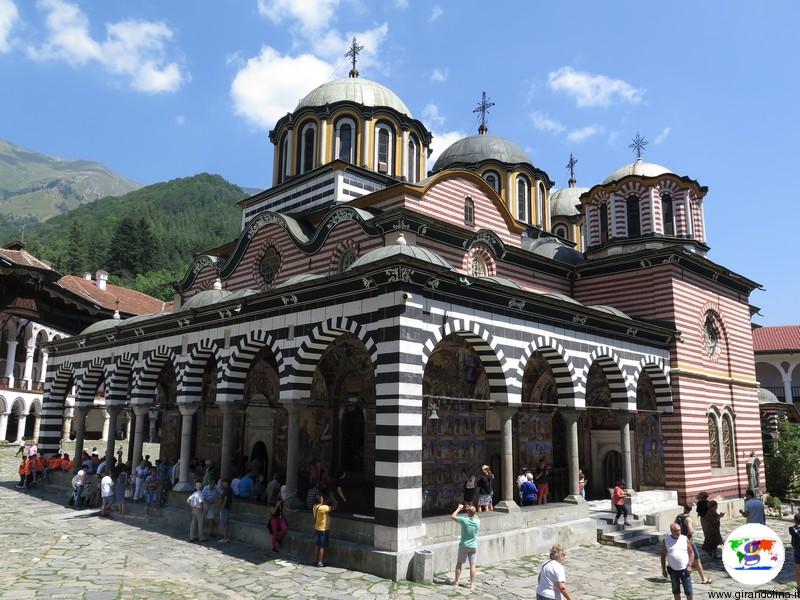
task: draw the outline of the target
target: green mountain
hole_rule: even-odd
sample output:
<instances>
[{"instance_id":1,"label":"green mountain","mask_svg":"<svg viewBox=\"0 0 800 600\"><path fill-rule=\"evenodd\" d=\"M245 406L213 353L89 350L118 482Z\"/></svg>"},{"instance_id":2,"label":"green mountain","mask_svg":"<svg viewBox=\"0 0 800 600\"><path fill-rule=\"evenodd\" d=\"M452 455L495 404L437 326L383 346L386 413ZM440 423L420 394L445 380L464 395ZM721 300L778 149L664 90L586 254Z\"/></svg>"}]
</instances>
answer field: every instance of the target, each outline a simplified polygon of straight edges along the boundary
<instances>
[{"instance_id":1,"label":"green mountain","mask_svg":"<svg viewBox=\"0 0 800 600\"><path fill-rule=\"evenodd\" d=\"M106 197L25 229L25 243L31 253L54 264L55 268L64 273L81 274L85 271L106 270L112 275L111 281L121 283L166 300L173 299L170 283L182 278L195 253L232 241L240 231L241 213L236 203L247 195L241 188L228 182L220 176L204 173L193 176L147 186L117 197ZM9 241L19 236L4 235L4 241Z\"/></svg>"},{"instance_id":2,"label":"green mountain","mask_svg":"<svg viewBox=\"0 0 800 600\"><path fill-rule=\"evenodd\" d=\"M24 225L46 220L53 216L65 213L80 205L92 202L106 196L124 194L141 186L115 173L100 164L84 160L71 160L47 156L0 139L0 214L7 217L6 221L18 227Z\"/></svg>"}]
</instances>

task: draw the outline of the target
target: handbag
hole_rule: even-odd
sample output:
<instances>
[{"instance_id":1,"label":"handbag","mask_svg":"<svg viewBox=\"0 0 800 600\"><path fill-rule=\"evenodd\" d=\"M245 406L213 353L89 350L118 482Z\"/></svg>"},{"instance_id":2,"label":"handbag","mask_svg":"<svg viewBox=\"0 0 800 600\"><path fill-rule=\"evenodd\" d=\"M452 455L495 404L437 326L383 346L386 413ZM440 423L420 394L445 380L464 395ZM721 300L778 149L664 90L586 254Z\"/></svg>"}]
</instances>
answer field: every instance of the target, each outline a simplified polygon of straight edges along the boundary
<instances>
[{"instance_id":1,"label":"handbag","mask_svg":"<svg viewBox=\"0 0 800 600\"><path fill-rule=\"evenodd\" d=\"M124 493L124 498L127 499L131 499L133 495L133 490L131 486L126 486Z\"/></svg>"}]
</instances>

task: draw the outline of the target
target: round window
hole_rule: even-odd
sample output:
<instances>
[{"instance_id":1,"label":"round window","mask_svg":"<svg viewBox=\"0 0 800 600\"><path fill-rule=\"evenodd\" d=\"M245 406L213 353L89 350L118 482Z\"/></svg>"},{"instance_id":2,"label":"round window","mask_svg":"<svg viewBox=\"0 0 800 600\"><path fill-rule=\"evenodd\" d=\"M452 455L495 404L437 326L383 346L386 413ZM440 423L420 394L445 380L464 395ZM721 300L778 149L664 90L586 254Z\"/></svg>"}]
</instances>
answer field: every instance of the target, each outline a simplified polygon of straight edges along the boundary
<instances>
[{"instance_id":1,"label":"round window","mask_svg":"<svg viewBox=\"0 0 800 600\"><path fill-rule=\"evenodd\" d=\"M477 278L486 277L488 273L487 267L485 262L480 258L476 256L472 258L470 265L470 275Z\"/></svg>"},{"instance_id":2,"label":"round window","mask_svg":"<svg viewBox=\"0 0 800 600\"><path fill-rule=\"evenodd\" d=\"M704 326L704 338L707 352L712 357L716 355L719 348L719 333L717 325L712 317L710 316L706 318Z\"/></svg>"},{"instance_id":3,"label":"round window","mask_svg":"<svg viewBox=\"0 0 800 600\"><path fill-rule=\"evenodd\" d=\"M357 255L354 249L350 248L344 250L339 258L338 269L340 273L344 272L356 261Z\"/></svg>"},{"instance_id":4,"label":"round window","mask_svg":"<svg viewBox=\"0 0 800 600\"><path fill-rule=\"evenodd\" d=\"M270 246L266 250L259 265L259 271L266 284L271 285L275 278L280 268L281 264L280 256L274 247Z\"/></svg>"}]
</instances>

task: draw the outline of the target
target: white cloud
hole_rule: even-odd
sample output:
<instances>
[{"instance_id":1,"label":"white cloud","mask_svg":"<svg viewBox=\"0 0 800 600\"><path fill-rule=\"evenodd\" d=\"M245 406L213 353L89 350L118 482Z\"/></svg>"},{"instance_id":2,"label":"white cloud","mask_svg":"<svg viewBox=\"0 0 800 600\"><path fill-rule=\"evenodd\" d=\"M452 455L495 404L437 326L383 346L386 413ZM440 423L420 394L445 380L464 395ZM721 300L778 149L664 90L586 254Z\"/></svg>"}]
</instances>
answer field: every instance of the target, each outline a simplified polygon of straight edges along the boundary
<instances>
[{"instance_id":1,"label":"white cloud","mask_svg":"<svg viewBox=\"0 0 800 600\"><path fill-rule=\"evenodd\" d=\"M297 103L305 94L328 79L334 67L329 63L309 54L303 54L295 57L282 55L274 49L264 45L258 55L249 59L237 73L232 83L230 92L236 114L242 116L255 125L261 127L272 127L278 119L295 107Z\"/></svg>"},{"instance_id":2,"label":"white cloud","mask_svg":"<svg viewBox=\"0 0 800 600\"><path fill-rule=\"evenodd\" d=\"M346 69L342 67L345 73L350 69L349 61L344 59L344 55L353 37L357 38L359 44L365 46L358 58L358 67L360 71L375 66L381 66L378 57L381 46L388 35L388 24L384 23L374 28L360 32L349 32L344 34L334 29L328 31L309 40L313 53L335 65L346 65Z\"/></svg>"},{"instance_id":3,"label":"white cloud","mask_svg":"<svg viewBox=\"0 0 800 600\"><path fill-rule=\"evenodd\" d=\"M564 131L565 127L562 123L555 119L553 119L541 111L533 111L530 116L535 129L539 131L556 133L557 134Z\"/></svg>"},{"instance_id":4,"label":"white cloud","mask_svg":"<svg viewBox=\"0 0 800 600\"><path fill-rule=\"evenodd\" d=\"M106 24L106 40L98 41L91 37L89 20L78 6L62 0L38 0L39 9L46 11L45 26L48 32L46 41L40 47L29 47L28 52L31 57L38 60L62 60L75 66L96 62L115 75L126 76L134 90L150 93L176 92L191 77L177 62L167 60L167 43L173 39L173 31L163 22L128 20Z\"/></svg>"},{"instance_id":5,"label":"white cloud","mask_svg":"<svg viewBox=\"0 0 800 600\"><path fill-rule=\"evenodd\" d=\"M444 12L442 8L438 4L433 7L430 15L427 22L434 22L442 16Z\"/></svg>"},{"instance_id":6,"label":"white cloud","mask_svg":"<svg viewBox=\"0 0 800 600\"><path fill-rule=\"evenodd\" d=\"M431 148L432 152L427 162L429 171L433 166L441 153L451 145L458 140L467 137L465 133L459 131L439 132L433 131L432 133L433 139L431 143Z\"/></svg>"},{"instance_id":7,"label":"white cloud","mask_svg":"<svg viewBox=\"0 0 800 600\"><path fill-rule=\"evenodd\" d=\"M402 10L408 8L409 4L409 0L393 0L393 3L395 7Z\"/></svg>"},{"instance_id":8,"label":"white cloud","mask_svg":"<svg viewBox=\"0 0 800 600\"><path fill-rule=\"evenodd\" d=\"M431 126L443 125L445 121L445 117L440 112L437 104L430 102L422 109L422 118Z\"/></svg>"},{"instance_id":9,"label":"white cloud","mask_svg":"<svg viewBox=\"0 0 800 600\"><path fill-rule=\"evenodd\" d=\"M567 139L572 142L581 143L589 138L602 133L605 131L603 127L598 125L590 125L585 127L571 131L567 135Z\"/></svg>"},{"instance_id":10,"label":"white cloud","mask_svg":"<svg viewBox=\"0 0 800 600\"><path fill-rule=\"evenodd\" d=\"M669 127L665 127L657 137L655 138L654 143L656 144L660 144L664 142L667 138L671 132L671 128Z\"/></svg>"},{"instance_id":11,"label":"white cloud","mask_svg":"<svg viewBox=\"0 0 800 600\"><path fill-rule=\"evenodd\" d=\"M327 27L333 17L335 9L339 6L339 0L257 0L257 7L260 14L267 17L277 25L287 18L298 21L304 34L310 35Z\"/></svg>"},{"instance_id":12,"label":"white cloud","mask_svg":"<svg viewBox=\"0 0 800 600\"><path fill-rule=\"evenodd\" d=\"M9 51L11 47L11 41L10 36L12 28L18 19L19 13L17 8L13 0L0 0L0 54Z\"/></svg>"},{"instance_id":13,"label":"white cloud","mask_svg":"<svg viewBox=\"0 0 800 600\"><path fill-rule=\"evenodd\" d=\"M575 98L578 107L589 107L596 106L605 107L617 101L632 104L637 104L642 100L643 90L637 89L622 79L614 79L604 75L577 71L568 66L565 66L548 74L548 86L555 92L560 92Z\"/></svg>"},{"instance_id":14,"label":"white cloud","mask_svg":"<svg viewBox=\"0 0 800 600\"><path fill-rule=\"evenodd\" d=\"M446 69L434 68L431 72L429 76L430 81L443 83L447 81L448 76L448 72Z\"/></svg>"}]
</instances>

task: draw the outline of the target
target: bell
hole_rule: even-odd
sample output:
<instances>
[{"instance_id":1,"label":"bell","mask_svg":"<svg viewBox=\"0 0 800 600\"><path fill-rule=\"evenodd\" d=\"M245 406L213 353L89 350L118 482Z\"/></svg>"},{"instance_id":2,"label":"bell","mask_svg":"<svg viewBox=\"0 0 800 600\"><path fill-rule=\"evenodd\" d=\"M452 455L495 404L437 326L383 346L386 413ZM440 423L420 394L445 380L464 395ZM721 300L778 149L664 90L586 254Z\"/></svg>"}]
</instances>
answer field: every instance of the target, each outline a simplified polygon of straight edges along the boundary
<instances>
[{"instance_id":1,"label":"bell","mask_svg":"<svg viewBox=\"0 0 800 600\"><path fill-rule=\"evenodd\" d=\"M436 408L433 408L430 413L429 417L427 418L430 420L438 420L439 418L438 412Z\"/></svg>"}]
</instances>

